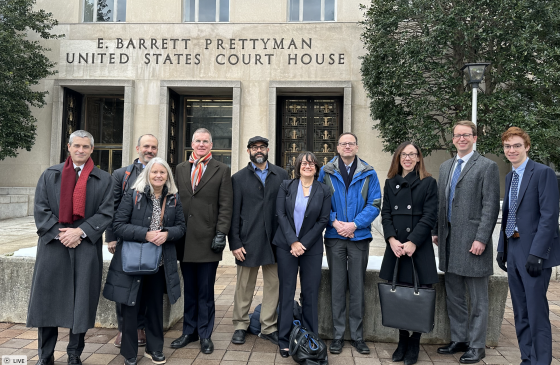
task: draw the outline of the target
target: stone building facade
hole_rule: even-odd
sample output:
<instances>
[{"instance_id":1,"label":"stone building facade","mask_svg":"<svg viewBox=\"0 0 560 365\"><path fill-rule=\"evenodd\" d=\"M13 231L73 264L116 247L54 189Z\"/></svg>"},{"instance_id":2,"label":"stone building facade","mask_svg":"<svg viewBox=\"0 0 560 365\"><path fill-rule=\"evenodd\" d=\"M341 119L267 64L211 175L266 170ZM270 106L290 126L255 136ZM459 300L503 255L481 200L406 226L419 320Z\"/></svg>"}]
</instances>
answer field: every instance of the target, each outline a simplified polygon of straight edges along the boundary
<instances>
[{"instance_id":1,"label":"stone building facade","mask_svg":"<svg viewBox=\"0 0 560 365\"><path fill-rule=\"evenodd\" d=\"M41 173L47 167L65 160L67 136L75 129L86 129L96 136L94 162L103 169L111 171L134 160L137 137L147 132L156 135L160 142L160 154L173 166L189 157L192 132L202 125L213 132L215 157L230 165L233 173L247 164L246 141L255 134L270 138L270 161L291 170L295 156L305 149L315 152L322 163L329 160L335 155L337 135L348 130L359 136L359 156L373 165L383 184L390 162L390 155L382 151L382 142L372 127L375 121L370 117L368 99L361 82L360 57L364 52L360 38L361 0L160 0L156 2L145 0L37 0L37 6L51 12L59 23L54 32L65 35L62 39L45 42L51 49L48 56L56 62L57 74L41 82L39 89L48 91L47 106L33 111L39 122L36 144L30 152L22 151L18 157L0 162L5 173L0 174L0 187L34 187ZM441 152L428 158L428 169L437 176L439 164L450 156ZM503 176L507 171L507 165L500 163Z\"/></svg>"}]
</instances>

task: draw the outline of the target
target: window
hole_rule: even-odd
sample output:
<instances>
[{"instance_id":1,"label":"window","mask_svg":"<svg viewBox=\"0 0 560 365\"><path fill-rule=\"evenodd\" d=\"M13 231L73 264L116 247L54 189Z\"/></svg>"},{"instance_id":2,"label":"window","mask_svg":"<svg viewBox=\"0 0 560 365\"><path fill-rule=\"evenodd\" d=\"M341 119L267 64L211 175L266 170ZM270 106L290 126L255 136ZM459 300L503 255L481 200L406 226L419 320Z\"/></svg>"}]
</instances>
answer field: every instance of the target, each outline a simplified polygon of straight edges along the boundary
<instances>
[{"instance_id":1,"label":"window","mask_svg":"<svg viewBox=\"0 0 560 365\"><path fill-rule=\"evenodd\" d=\"M211 132L213 141L212 157L231 167L232 129L232 99L228 98L202 98L186 97L184 101L185 105L185 123L183 129L184 150L183 161L187 161L192 151L191 144L193 133L199 128L206 128Z\"/></svg>"},{"instance_id":2,"label":"window","mask_svg":"<svg viewBox=\"0 0 560 365\"><path fill-rule=\"evenodd\" d=\"M229 22L229 0L184 0L184 22Z\"/></svg>"},{"instance_id":3,"label":"window","mask_svg":"<svg viewBox=\"0 0 560 365\"><path fill-rule=\"evenodd\" d=\"M92 158L97 167L111 173L116 169L121 168L122 156L123 124L124 106L124 97L85 96L85 118L84 129L93 135L95 144Z\"/></svg>"},{"instance_id":4,"label":"window","mask_svg":"<svg viewBox=\"0 0 560 365\"><path fill-rule=\"evenodd\" d=\"M293 22L304 21L335 21L335 0L289 0L289 21Z\"/></svg>"},{"instance_id":5,"label":"window","mask_svg":"<svg viewBox=\"0 0 560 365\"><path fill-rule=\"evenodd\" d=\"M122 22L126 21L126 0L84 0L84 15L83 22Z\"/></svg>"}]
</instances>

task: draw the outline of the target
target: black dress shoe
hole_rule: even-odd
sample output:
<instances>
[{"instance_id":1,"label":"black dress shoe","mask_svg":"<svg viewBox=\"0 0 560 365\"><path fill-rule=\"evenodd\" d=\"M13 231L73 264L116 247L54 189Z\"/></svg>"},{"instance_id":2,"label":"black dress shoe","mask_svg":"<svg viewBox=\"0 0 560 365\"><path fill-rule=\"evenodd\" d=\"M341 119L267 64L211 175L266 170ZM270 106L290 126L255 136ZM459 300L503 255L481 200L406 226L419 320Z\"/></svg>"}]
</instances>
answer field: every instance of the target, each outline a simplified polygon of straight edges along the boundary
<instances>
[{"instance_id":1,"label":"black dress shoe","mask_svg":"<svg viewBox=\"0 0 560 365\"><path fill-rule=\"evenodd\" d=\"M54 365L54 356L51 355L51 356L45 359L39 359L36 364L37 365Z\"/></svg>"},{"instance_id":2,"label":"black dress shoe","mask_svg":"<svg viewBox=\"0 0 560 365\"><path fill-rule=\"evenodd\" d=\"M329 350L331 354L339 354L343 351L342 350L344 344L344 340L342 339L333 339L329 347Z\"/></svg>"},{"instance_id":3,"label":"black dress shoe","mask_svg":"<svg viewBox=\"0 0 560 365\"><path fill-rule=\"evenodd\" d=\"M472 364L480 362L485 356L485 349L483 348L469 348L468 351L463 354L460 359L460 363L467 364Z\"/></svg>"},{"instance_id":4,"label":"black dress shoe","mask_svg":"<svg viewBox=\"0 0 560 365\"><path fill-rule=\"evenodd\" d=\"M289 350L287 350L279 349L280 354L282 358L288 358L289 356Z\"/></svg>"},{"instance_id":5,"label":"black dress shoe","mask_svg":"<svg viewBox=\"0 0 560 365\"><path fill-rule=\"evenodd\" d=\"M150 359L151 359L154 364L164 364L166 363L166 359L162 351L150 351L146 350L144 356Z\"/></svg>"},{"instance_id":6,"label":"black dress shoe","mask_svg":"<svg viewBox=\"0 0 560 365\"><path fill-rule=\"evenodd\" d=\"M437 353L442 354L454 354L458 352L466 352L469 348L468 343L464 342L457 342L451 341L447 346L441 347L437 349Z\"/></svg>"},{"instance_id":7,"label":"black dress shoe","mask_svg":"<svg viewBox=\"0 0 560 365\"><path fill-rule=\"evenodd\" d=\"M363 340L359 340L357 341L352 341L351 344L354 348L355 347L360 354L370 354L370 350Z\"/></svg>"},{"instance_id":8,"label":"black dress shoe","mask_svg":"<svg viewBox=\"0 0 560 365\"><path fill-rule=\"evenodd\" d=\"M235 344L244 344L246 341L246 331L244 330L235 330L235 331L232 337L231 342Z\"/></svg>"},{"instance_id":9,"label":"black dress shoe","mask_svg":"<svg viewBox=\"0 0 560 365\"><path fill-rule=\"evenodd\" d=\"M257 335L261 338L268 340L273 343L273 344L278 345L278 331L276 331L269 334L263 334L262 332Z\"/></svg>"},{"instance_id":10,"label":"black dress shoe","mask_svg":"<svg viewBox=\"0 0 560 365\"><path fill-rule=\"evenodd\" d=\"M80 356L73 354L68 354L68 358L67 361L69 365L82 365L82 360L81 362Z\"/></svg>"},{"instance_id":11,"label":"black dress shoe","mask_svg":"<svg viewBox=\"0 0 560 365\"><path fill-rule=\"evenodd\" d=\"M196 334L190 334L188 335L183 335L171 343L170 347L176 349L181 348L186 346L190 343L199 340L199 336Z\"/></svg>"},{"instance_id":12,"label":"black dress shoe","mask_svg":"<svg viewBox=\"0 0 560 365\"><path fill-rule=\"evenodd\" d=\"M124 365L137 365L137 357L132 357L134 358L125 359Z\"/></svg>"},{"instance_id":13,"label":"black dress shoe","mask_svg":"<svg viewBox=\"0 0 560 365\"><path fill-rule=\"evenodd\" d=\"M208 339L200 339L201 351L202 353L207 354L211 354L214 350L214 346L212 341L211 338L206 338Z\"/></svg>"}]
</instances>

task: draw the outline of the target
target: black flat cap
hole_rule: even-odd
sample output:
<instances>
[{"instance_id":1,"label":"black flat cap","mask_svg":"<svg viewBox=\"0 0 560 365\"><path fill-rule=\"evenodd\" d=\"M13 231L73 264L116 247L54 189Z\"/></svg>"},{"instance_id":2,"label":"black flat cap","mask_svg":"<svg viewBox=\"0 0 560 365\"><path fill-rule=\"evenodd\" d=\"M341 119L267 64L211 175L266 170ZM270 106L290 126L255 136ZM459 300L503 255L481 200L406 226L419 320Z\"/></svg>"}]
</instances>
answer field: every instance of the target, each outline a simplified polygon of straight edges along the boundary
<instances>
[{"instance_id":1,"label":"black flat cap","mask_svg":"<svg viewBox=\"0 0 560 365\"><path fill-rule=\"evenodd\" d=\"M258 142L262 142L263 143L267 146L269 145L269 140L266 138L260 136L257 136L250 138L247 145L247 148L249 148L254 144Z\"/></svg>"}]
</instances>

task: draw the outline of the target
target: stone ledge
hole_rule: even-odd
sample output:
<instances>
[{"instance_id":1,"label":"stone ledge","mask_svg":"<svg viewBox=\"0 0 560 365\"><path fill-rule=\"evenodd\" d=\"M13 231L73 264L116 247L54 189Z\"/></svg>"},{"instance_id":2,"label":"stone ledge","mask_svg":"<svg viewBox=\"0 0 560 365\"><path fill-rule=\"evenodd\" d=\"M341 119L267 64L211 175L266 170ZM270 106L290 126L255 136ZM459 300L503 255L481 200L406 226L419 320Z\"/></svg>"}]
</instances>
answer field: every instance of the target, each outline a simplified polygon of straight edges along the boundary
<instances>
[{"instance_id":1,"label":"stone ledge","mask_svg":"<svg viewBox=\"0 0 560 365\"><path fill-rule=\"evenodd\" d=\"M386 281L379 278L379 270L367 270L365 280L366 284L365 297L365 313L363 327L364 340L380 342L398 342L398 330L383 326L377 284ZM489 313L486 345L494 347L498 344L508 291L508 284L507 277L492 275L489 281ZM439 274L439 283L435 285L436 294L435 326L432 332L422 335L421 342L425 344L444 344L449 343L450 339L449 321L446 306L446 295L444 283L444 274ZM328 269L323 268L319 296L319 336L324 339L333 339L332 329L331 287ZM347 315L345 339L350 341L350 336ZM347 309L349 296L347 292Z\"/></svg>"},{"instance_id":2,"label":"stone ledge","mask_svg":"<svg viewBox=\"0 0 560 365\"><path fill-rule=\"evenodd\" d=\"M14 202L4 203L0 200L0 220L12 218L16 218L23 217L27 216L29 208L27 199L23 202ZM2 198L6 198L10 199L10 196L3 196Z\"/></svg>"},{"instance_id":3,"label":"stone ledge","mask_svg":"<svg viewBox=\"0 0 560 365\"><path fill-rule=\"evenodd\" d=\"M0 322L21 323L26 323L28 305L33 273L35 262L35 258L9 257L0 257L0 299ZM112 328L117 328L117 322L115 308L115 303L107 300L101 295L99 301L95 323L95 327ZM164 325L164 330L168 330L183 317L184 308L182 295L174 305L170 305L167 294L164 294L164 311L163 315ZM105 283L110 261L103 261L103 274L102 283ZM181 292L183 292L183 279L178 265L179 276L181 280Z\"/></svg>"}]
</instances>

